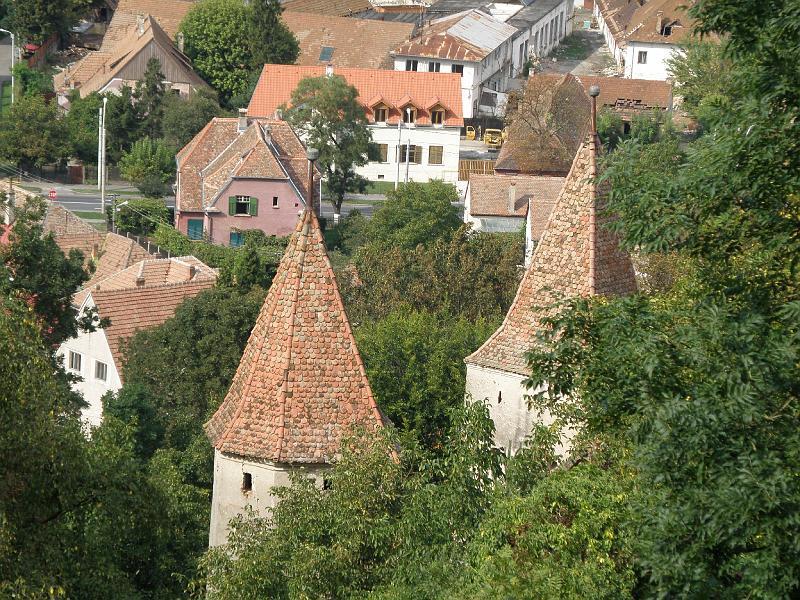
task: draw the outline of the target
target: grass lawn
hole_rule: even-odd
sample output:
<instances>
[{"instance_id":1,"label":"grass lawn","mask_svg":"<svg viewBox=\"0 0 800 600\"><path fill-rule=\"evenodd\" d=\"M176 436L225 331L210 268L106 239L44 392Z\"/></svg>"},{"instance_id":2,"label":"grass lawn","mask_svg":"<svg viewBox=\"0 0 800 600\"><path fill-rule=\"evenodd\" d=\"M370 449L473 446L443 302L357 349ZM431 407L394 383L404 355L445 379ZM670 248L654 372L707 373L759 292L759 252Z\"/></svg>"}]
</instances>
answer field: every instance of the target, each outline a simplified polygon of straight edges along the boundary
<instances>
[{"instance_id":1,"label":"grass lawn","mask_svg":"<svg viewBox=\"0 0 800 600\"><path fill-rule=\"evenodd\" d=\"M102 212L98 211L72 211L75 215L82 219L93 220L104 220Z\"/></svg>"},{"instance_id":2,"label":"grass lawn","mask_svg":"<svg viewBox=\"0 0 800 600\"><path fill-rule=\"evenodd\" d=\"M582 60L588 58L591 54L594 48L591 40L587 36L579 35L573 33L562 40L560 44L553 54L557 59L574 60Z\"/></svg>"},{"instance_id":3,"label":"grass lawn","mask_svg":"<svg viewBox=\"0 0 800 600\"><path fill-rule=\"evenodd\" d=\"M11 81L0 83L0 114L4 113L10 109L11 103Z\"/></svg>"},{"instance_id":4,"label":"grass lawn","mask_svg":"<svg viewBox=\"0 0 800 600\"><path fill-rule=\"evenodd\" d=\"M40 187L28 185L18 185L24 190L38 194L42 194L44 190Z\"/></svg>"}]
</instances>

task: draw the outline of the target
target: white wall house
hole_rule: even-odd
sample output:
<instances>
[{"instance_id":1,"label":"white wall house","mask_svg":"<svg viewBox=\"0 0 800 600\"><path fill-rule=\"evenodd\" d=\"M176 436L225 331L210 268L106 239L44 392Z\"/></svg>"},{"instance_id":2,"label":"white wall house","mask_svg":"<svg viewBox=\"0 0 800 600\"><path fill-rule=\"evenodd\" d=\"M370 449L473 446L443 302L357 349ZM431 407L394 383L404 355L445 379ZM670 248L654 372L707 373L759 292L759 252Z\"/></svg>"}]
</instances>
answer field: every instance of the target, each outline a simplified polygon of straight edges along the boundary
<instances>
[{"instance_id":1,"label":"white wall house","mask_svg":"<svg viewBox=\"0 0 800 600\"><path fill-rule=\"evenodd\" d=\"M674 44L668 44L643 41L636 41L630 40L624 50L624 78L665 81L670 77L668 70L669 61L683 52L682 48Z\"/></svg>"},{"instance_id":2,"label":"white wall house","mask_svg":"<svg viewBox=\"0 0 800 600\"><path fill-rule=\"evenodd\" d=\"M526 62L532 57L544 58L556 49L564 38L572 33L573 27L573 3L568 0L538 0L524 7L507 22L519 30L513 40L512 63L512 71L511 76L519 76L523 71Z\"/></svg>"},{"instance_id":3,"label":"white wall house","mask_svg":"<svg viewBox=\"0 0 800 600\"><path fill-rule=\"evenodd\" d=\"M492 96L507 91L509 78L513 70L512 40L517 33L517 28L499 19L509 19L509 12L500 13L497 18L481 10L473 9L431 21L428 25L422 28L417 36L397 47L393 53L395 71L458 73L461 77L463 116L468 119L481 114L500 114L496 106L503 101L493 101L494 106L486 105L481 109L481 94L485 89Z\"/></svg>"},{"instance_id":4,"label":"white wall house","mask_svg":"<svg viewBox=\"0 0 800 600\"><path fill-rule=\"evenodd\" d=\"M284 65L265 65L248 108L248 115L252 117L276 117L282 105L289 103L292 91L303 78L340 75L359 92L358 100L364 108L372 138L368 164L355 170L369 181L412 181L423 182L435 179L456 183L458 179L460 136L463 119L460 75L445 71L407 71Z\"/></svg>"}]
</instances>

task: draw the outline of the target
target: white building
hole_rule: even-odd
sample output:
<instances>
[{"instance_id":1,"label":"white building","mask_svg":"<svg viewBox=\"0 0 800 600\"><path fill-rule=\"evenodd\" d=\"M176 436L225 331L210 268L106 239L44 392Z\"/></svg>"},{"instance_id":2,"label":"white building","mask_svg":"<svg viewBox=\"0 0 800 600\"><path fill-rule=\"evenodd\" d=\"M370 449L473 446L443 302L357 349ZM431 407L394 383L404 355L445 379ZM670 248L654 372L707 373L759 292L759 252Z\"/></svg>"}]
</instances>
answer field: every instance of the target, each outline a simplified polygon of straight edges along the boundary
<instances>
[{"instance_id":1,"label":"white building","mask_svg":"<svg viewBox=\"0 0 800 600\"><path fill-rule=\"evenodd\" d=\"M524 382L531 373L524 354L535 345L541 317L550 313L549 307L565 297L628 294L636 290L633 267L628 256L620 251L616 239L603 225L602 201L594 184L599 143L594 135L590 135L579 150L533 254L514 301L501 327L475 352L467 358L466 389L468 400L487 402L495 427L495 444L511 455L521 448L535 423L551 424L555 421L551 415L529 410L527 398L534 390L527 389ZM562 430L561 453L565 453L569 443L568 432Z\"/></svg>"},{"instance_id":2,"label":"white building","mask_svg":"<svg viewBox=\"0 0 800 600\"><path fill-rule=\"evenodd\" d=\"M102 421L102 396L109 391L118 391L122 386L123 344L138 330L158 326L172 316L180 302L214 286L217 273L192 256L179 258L143 260L127 268L96 281L76 294L73 301L82 317L94 309L99 319L108 319L111 323L90 333L82 332L61 344L57 354L63 356L65 369L82 378L72 386L81 394L88 405L82 412L82 419L89 427L97 427Z\"/></svg>"},{"instance_id":3,"label":"white building","mask_svg":"<svg viewBox=\"0 0 800 600\"><path fill-rule=\"evenodd\" d=\"M262 515L276 503L273 487L288 484L291 472L300 471L324 485L324 473L340 454L340 442L355 426L376 430L384 425L384 420L375 402L342 302L317 219L311 210L303 212L284 254L225 400L204 428L215 450L213 493L209 542L211 546L226 544L230 520L250 509Z\"/></svg>"},{"instance_id":4,"label":"white building","mask_svg":"<svg viewBox=\"0 0 800 600\"><path fill-rule=\"evenodd\" d=\"M671 59L682 51L681 46L692 34L693 21L687 13L685 3L681 0L597 0L593 9L593 14L597 21L601 32L624 77L628 78L665 81L670 77L668 66Z\"/></svg>"},{"instance_id":5,"label":"white building","mask_svg":"<svg viewBox=\"0 0 800 600\"><path fill-rule=\"evenodd\" d=\"M359 102L363 105L372 137L372 145L368 164L355 170L370 181L426 181L437 179L455 183L458 178L460 135L463 119L460 85L462 80L456 74L441 72L406 72L402 71L286 65L265 65L248 108L248 116L273 118L279 116L281 106L289 103L293 91L303 78L339 75L359 91Z\"/></svg>"},{"instance_id":6,"label":"white building","mask_svg":"<svg viewBox=\"0 0 800 600\"><path fill-rule=\"evenodd\" d=\"M564 38L572 33L573 27L573 3L569 0L537 0L523 7L507 23L517 28L518 32L513 40L512 76L518 76L523 72L526 62L534 57L543 58L547 56L556 49Z\"/></svg>"},{"instance_id":7,"label":"white building","mask_svg":"<svg viewBox=\"0 0 800 600\"><path fill-rule=\"evenodd\" d=\"M397 47L393 53L395 71L453 73L460 74L464 117L471 118L480 114L503 115L504 98L496 94L507 91L509 77L512 70L512 40L517 34L517 28L481 10L473 9L431 21L413 38ZM502 17L508 18L508 13L502 13ZM485 99L482 95L484 91L488 92Z\"/></svg>"}]
</instances>

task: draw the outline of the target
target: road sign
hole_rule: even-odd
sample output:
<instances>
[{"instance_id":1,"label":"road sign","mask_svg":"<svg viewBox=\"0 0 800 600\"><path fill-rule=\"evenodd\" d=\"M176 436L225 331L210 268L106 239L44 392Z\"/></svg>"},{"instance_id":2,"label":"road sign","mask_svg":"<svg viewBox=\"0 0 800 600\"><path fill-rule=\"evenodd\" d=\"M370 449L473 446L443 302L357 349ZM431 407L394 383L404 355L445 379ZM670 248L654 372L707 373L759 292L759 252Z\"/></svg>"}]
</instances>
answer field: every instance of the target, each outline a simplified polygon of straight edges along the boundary
<instances>
[{"instance_id":1,"label":"road sign","mask_svg":"<svg viewBox=\"0 0 800 600\"><path fill-rule=\"evenodd\" d=\"M50 189L48 195L50 200L55 200L57 196L56 194L56 190L54 189Z\"/></svg>"}]
</instances>

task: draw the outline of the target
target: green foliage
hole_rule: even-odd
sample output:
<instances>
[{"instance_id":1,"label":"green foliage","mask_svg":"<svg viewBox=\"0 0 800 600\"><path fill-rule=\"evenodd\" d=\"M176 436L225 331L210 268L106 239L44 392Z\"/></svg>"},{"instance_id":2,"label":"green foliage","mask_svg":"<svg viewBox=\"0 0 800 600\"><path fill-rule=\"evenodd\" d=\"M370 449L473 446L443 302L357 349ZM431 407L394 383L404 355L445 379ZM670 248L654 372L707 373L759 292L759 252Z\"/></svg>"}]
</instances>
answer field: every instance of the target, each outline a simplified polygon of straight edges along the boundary
<instances>
[{"instance_id":1,"label":"green foliage","mask_svg":"<svg viewBox=\"0 0 800 600\"><path fill-rule=\"evenodd\" d=\"M156 198L164 196L167 191L167 185L175 176L174 150L169 147L161 140L153 140L146 137L135 142L129 151L124 152L119 162L120 172L125 180L135 185L145 195Z\"/></svg>"},{"instance_id":2,"label":"green foliage","mask_svg":"<svg viewBox=\"0 0 800 600\"><path fill-rule=\"evenodd\" d=\"M731 60L725 56L725 47L722 43L707 41L693 41L688 44L684 53L676 53L668 63L669 72L676 82L675 92L683 98L682 109L687 111L706 127L712 126L718 115L730 110L733 81Z\"/></svg>"},{"instance_id":3,"label":"green foliage","mask_svg":"<svg viewBox=\"0 0 800 600\"><path fill-rule=\"evenodd\" d=\"M2 5L4 12L3 27L17 33L17 44L21 38L35 42L41 43L54 33L66 34L70 28L85 14L93 3L92 0L62 0L55 2L48 0L3 0Z\"/></svg>"},{"instance_id":4,"label":"green foliage","mask_svg":"<svg viewBox=\"0 0 800 600\"><path fill-rule=\"evenodd\" d=\"M326 176L327 189L331 195L330 201L336 213L340 213L345 193L365 190L366 180L354 172L354 168L366 164L369 145L371 138L363 108L358 101L358 91L341 76L333 75L302 79L292 93L290 107L285 109L285 118L305 140L307 147L319 149L320 155L317 164Z\"/></svg>"},{"instance_id":5,"label":"green foliage","mask_svg":"<svg viewBox=\"0 0 800 600\"><path fill-rule=\"evenodd\" d=\"M15 210L17 219L10 235L10 244L0 247L0 293L5 297L15 297L31 304L42 323L43 336L48 343L56 345L75 335L78 330L77 313L71 302L72 296L89 277L83 268L83 254L78 250L72 249L67 258L55 242L51 234L43 236L42 222L45 212L45 202L39 199L29 201Z\"/></svg>"},{"instance_id":6,"label":"green foliage","mask_svg":"<svg viewBox=\"0 0 800 600\"><path fill-rule=\"evenodd\" d=\"M126 200L127 204L123 206L118 206L115 223L118 232L122 234L128 232L138 235L148 235L155 230L162 224L169 225L169 210L162 200L150 198Z\"/></svg>"},{"instance_id":7,"label":"green foliage","mask_svg":"<svg viewBox=\"0 0 800 600\"><path fill-rule=\"evenodd\" d=\"M81 99L79 90L72 90L69 95L69 103L70 109L64 117L64 128L70 147L70 154L78 158L85 163L92 163L97 161L98 139L98 112L102 104L102 97L95 92Z\"/></svg>"},{"instance_id":8,"label":"green foliage","mask_svg":"<svg viewBox=\"0 0 800 600\"><path fill-rule=\"evenodd\" d=\"M465 367L463 359L479 347L495 329L495 324L480 320L452 319L429 313L400 311L390 314L377 322L364 324L355 330L356 339L376 401L396 427L430 447L441 444L449 425L449 412L464 403Z\"/></svg>"},{"instance_id":9,"label":"green foliage","mask_svg":"<svg viewBox=\"0 0 800 600\"><path fill-rule=\"evenodd\" d=\"M154 139L160 136L162 131L162 122L164 114L164 103L166 88L160 62L157 58L153 57L148 60L143 79L137 83L134 93L135 102L142 118L141 133L146 136Z\"/></svg>"},{"instance_id":10,"label":"green foliage","mask_svg":"<svg viewBox=\"0 0 800 600\"><path fill-rule=\"evenodd\" d=\"M53 83L52 74L40 68L30 68L25 61L14 64L13 72L15 79L15 93L17 97L31 95L42 95L53 92Z\"/></svg>"},{"instance_id":11,"label":"green foliage","mask_svg":"<svg viewBox=\"0 0 800 600\"><path fill-rule=\"evenodd\" d=\"M387 201L373 216L367 229L368 234L367 241L373 243L382 243L390 247L407 250L414 249L418 244L427 245L441 239L450 239L462 224L457 208L452 204L460 199L458 193L453 185L434 180L428 183L419 183L413 182L401 185L387 194Z\"/></svg>"},{"instance_id":12,"label":"green foliage","mask_svg":"<svg viewBox=\"0 0 800 600\"><path fill-rule=\"evenodd\" d=\"M63 121L56 102L48 102L40 95L27 95L18 99L0 121L0 157L25 169L39 167L67 159L70 149L66 139Z\"/></svg>"},{"instance_id":13,"label":"green foliage","mask_svg":"<svg viewBox=\"0 0 800 600\"><path fill-rule=\"evenodd\" d=\"M115 164L119 162L124 153L130 149L134 142L140 140L141 112L134 100L133 90L127 86L123 86L117 94L108 94L106 121L107 155L110 162Z\"/></svg>"},{"instance_id":14,"label":"green foliage","mask_svg":"<svg viewBox=\"0 0 800 600\"><path fill-rule=\"evenodd\" d=\"M293 34L279 18L283 10L279 0L253 0L250 4L250 9L248 13L248 25L252 56L251 63L254 70L260 72L264 64L293 64L299 55L299 45Z\"/></svg>"},{"instance_id":15,"label":"green foliage","mask_svg":"<svg viewBox=\"0 0 800 600\"><path fill-rule=\"evenodd\" d=\"M215 93L210 90L202 88L192 93L185 99L175 94L168 94L164 100L163 109L163 137L166 144L173 148L183 148L214 116L222 116L223 112L220 107Z\"/></svg>"},{"instance_id":16,"label":"green foliage","mask_svg":"<svg viewBox=\"0 0 800 600\"><path fill-rule=\"evenodd\" d=\"M597 131L600 138L605 147L611 150L615 149L625 135L624 130L624 124L620 114L616 111L603 107L598 111L597 120Z\"/></svg>"},{"instance_id":17,"label":"green foliage","mask_svg":"<svg viewBox=\"0 0 800 600\"><path fill-rule=\"evenodd\" d=\"M149 459L160 446L164 432L163 424L159 422L155 407L155 401L144 386L135 383L123 387L118 393L108 392L103 398L103 413L106 418L114 418L132 427L135 431L134 435L136 442L135 450L137 456L143 459Z\"/></svg>"}]
</instances>

